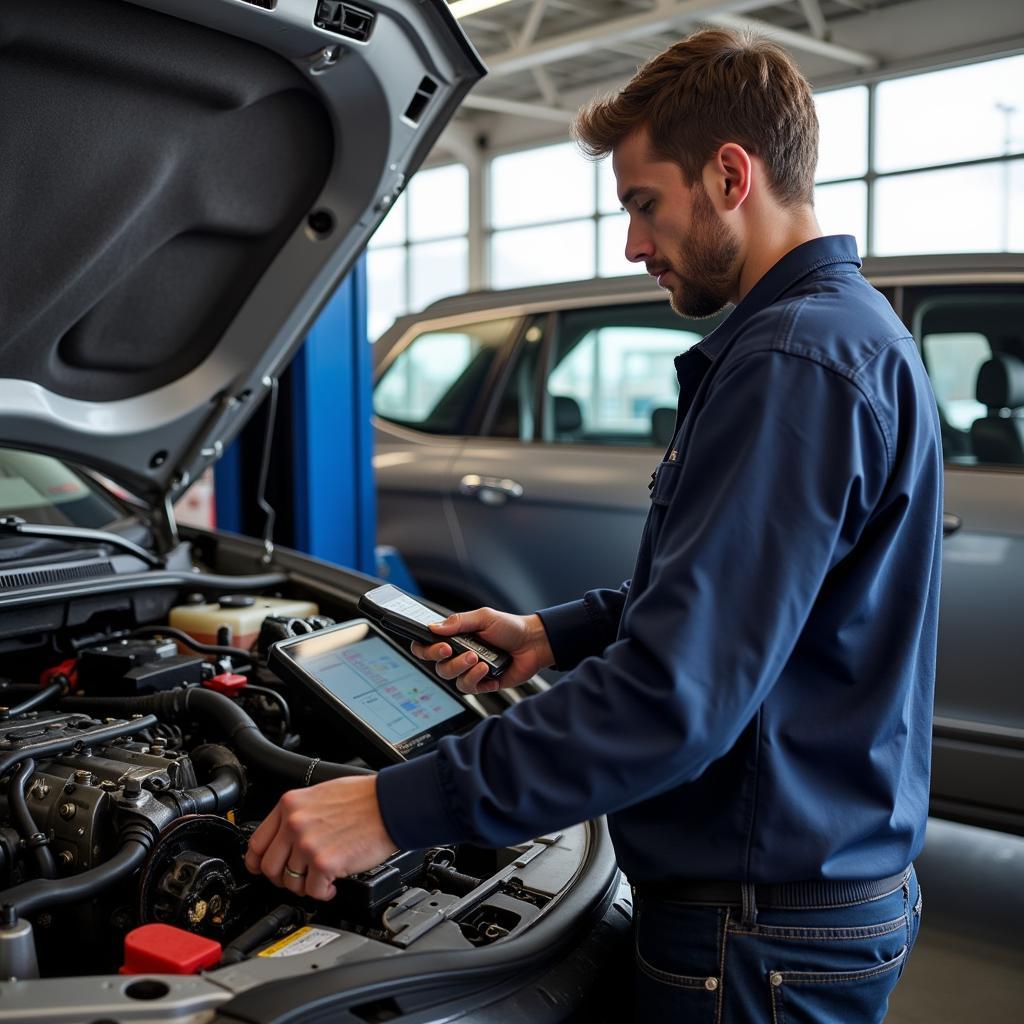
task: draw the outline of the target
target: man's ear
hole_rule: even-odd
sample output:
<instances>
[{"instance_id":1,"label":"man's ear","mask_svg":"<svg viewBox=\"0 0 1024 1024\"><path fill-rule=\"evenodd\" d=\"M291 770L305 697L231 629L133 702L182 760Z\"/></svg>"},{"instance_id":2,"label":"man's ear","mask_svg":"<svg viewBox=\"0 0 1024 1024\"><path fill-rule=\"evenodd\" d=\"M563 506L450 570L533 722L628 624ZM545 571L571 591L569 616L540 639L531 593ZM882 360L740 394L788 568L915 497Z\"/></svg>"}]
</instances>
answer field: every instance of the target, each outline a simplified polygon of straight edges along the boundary
<instances>
[{"instance_id":1,"label":"man's ear","mask_svg":"<svg viewBox=\"0 0 1024 1024\"><path fill-rule=\"evenodd\" d=\"M735 143L725 143L719 148L705 167L705 188L721 212L732 212L739 208L746 199L750 191L752 179L752 160L747 151L741 146Z\"/></svg>"}]
</instances>

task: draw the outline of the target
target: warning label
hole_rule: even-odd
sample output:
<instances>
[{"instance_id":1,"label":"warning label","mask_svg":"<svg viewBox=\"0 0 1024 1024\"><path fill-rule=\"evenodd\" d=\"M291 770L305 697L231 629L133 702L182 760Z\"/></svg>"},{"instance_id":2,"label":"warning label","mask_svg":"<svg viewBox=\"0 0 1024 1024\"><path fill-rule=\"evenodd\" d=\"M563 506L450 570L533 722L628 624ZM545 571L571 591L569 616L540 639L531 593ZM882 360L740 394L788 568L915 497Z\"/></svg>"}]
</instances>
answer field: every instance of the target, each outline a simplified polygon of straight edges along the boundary
<instances>
[{"instance_id":1,"label":"warning label","mask_svg":"<svg viewBox=\"0 0 1024 1024\"><path fill-rule=\"evenodd\" d=\"M337 938L339 933L324 929L307 926L299 929L263 950L259 952L258 957L279 957L296 955L311 952L320 948Z\"/></svg>"}]
</instances>

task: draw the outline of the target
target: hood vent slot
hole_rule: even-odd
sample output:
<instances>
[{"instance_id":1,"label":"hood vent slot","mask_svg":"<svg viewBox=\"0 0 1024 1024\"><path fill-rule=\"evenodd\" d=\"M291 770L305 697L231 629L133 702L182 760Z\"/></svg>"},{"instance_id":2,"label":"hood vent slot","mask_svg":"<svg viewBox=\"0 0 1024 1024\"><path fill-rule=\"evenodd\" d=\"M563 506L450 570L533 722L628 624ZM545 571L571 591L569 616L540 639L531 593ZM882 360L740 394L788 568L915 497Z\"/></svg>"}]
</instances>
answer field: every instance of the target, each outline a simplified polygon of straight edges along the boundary
<instances>
[{"instance_id":1,"label":"hood vent slot","mask_svg":"<svg viewBox=\"0 0 1024 1024\"><path fill-rule=\"evenodd\" d=\"M257 7L270 11L276 10L277 0L244 0L242 1Z\"/></svg>"},{"instance_id":2,"label":"hood vent slot","mask_svg":"<svg viewBox=\"0 0 1024 1024\"><path fill-rule=\"evenodd\" d=\"M114 575L114 568L109 561L41 570L13 570L6 572L0 572L0 590L4 591L60 583L64 583Z\"/></svg>"},{"instance_id":3,"label":"hood vent slot","mask_svg":"<svg viewBox=\"0 0 1024 1024\"><path fill-rule=\"evenodd\" d=\"M404 114L406 120L418 125L427 106L439 87L429 76L424 76L413 98Z\"/></svg>"},{"instance_id":4,"label":"hood vent slot","mask_svg":"<svg viewBox=\"0 0 1024 1024\"><path fill-rule=\"evenodd\" d=\"M320 0L314 21L317 27L328 30L350 39L365 43L369 40L377 15L341 0Z\"/></svg>"}]
</instances>

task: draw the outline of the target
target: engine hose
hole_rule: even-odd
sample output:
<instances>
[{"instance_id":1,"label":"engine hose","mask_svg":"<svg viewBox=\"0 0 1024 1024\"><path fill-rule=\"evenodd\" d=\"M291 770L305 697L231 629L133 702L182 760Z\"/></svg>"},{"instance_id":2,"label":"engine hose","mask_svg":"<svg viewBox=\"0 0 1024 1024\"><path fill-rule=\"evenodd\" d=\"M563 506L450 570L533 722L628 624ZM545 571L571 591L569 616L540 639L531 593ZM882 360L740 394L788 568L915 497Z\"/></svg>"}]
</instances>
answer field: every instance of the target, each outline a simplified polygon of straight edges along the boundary
<instances>
[{"instance_id":1,"label":"engine hose","mask_svg":"<svg viewBox=\"0 0 1024 1024\"><path fill-rule=\"evenodd\" d=\"M56 877L56 865L45 834L38 829L28 807L25 792L25 785L35 769L34 759L26 757L10 781L7 793L9 810L16 829L37 862L40 878L51 879Z\"/></svg>"},{"instance_id":2,"label":"engine hose","mask_svg":"<svg viewBox=\"0 0 1024 1024\"><path fill-rule=\"evenodd\" d=\"M14 764L28 757L36 759L40 757L63 753L72 750L80 750L147 729L157 723L157 718L152 715L144 715L130 721L123 721L82 731L73 736L63 736L59 738L21 745L18 749L0 754L0 777L7 773ZM87 698L84 703L89 706Z\"/></svg>"},{"instance_id":3,"label":"engine hose","mask_svg":"<svg viewBox=\"0 0 1024 1024\"><path fill-rule=\"evenodd\" d=\"M234 646L205 644L197 641L187 633L177 628L166 626L150 626L135 629L128 635L141 637L154 636L161 636L175 639L184 645L202 654L228 656L234 659L240 659L246 663L244 667L248 667L252 660L252 656L248 651Z\"/></svg>"},{"instance_id":4,"label":"engine hose","mask_svg":"<svg viewBox=\"0 0 1024 1024\"><path fill-rule=\"evenodd\" d=\"M62 905L93 897L102 890L127 877L140 867L148 854L149 844L137 835L126 839L116 854L103 864L74 876L29 881L8 889L3 895L4 902L13 905L19 917L25 917Z\"/></svg>"},{"instance_id":5,"label":"engine hose","mask_svg":"<svg viewBox=\"0 0 1024 1024\"><path fill-rule=\"evenodd\" d=\"M282 731L285 735L289 731L291 723L290 708L285 698L279 693L273 689L248 683L241 694L253 694L264 697L278 704L282 719Z\"/></svg>"},{"instance_id":6,"label":"engine hose","mask_svg":"<svg viewBox=\"0 0 1024 1024\"><path fill-rule=\"evenodd\" d=\"M301 923L304 916L300 908L283 904L259 920L230 943L224 947L220 966L237 963L247 958L253 950L285 928Z\"/></svg>"},{"instance_id":7,"label":"engine hose","mask_svg":"<svg viewBox=\"0 0 1024 1024\"><path fill-rule=\"evenodd\" d=\"M483 883L482 879L460 872L451 867L439 865L431 865L426 872L429 878L445 891L459 896L463 896L480 887Z\"/></svg>"},{"instance_id":8,"label":"engine hose","mask_svg":"<svg viewBox=\"0 0 1024 1024\"><path fill-rule=\"evenodd\" d=\"M297 787L306 786L340 777L375 774L370 770L308 757L281 748L265 737L251 717L228 697L214 691L200 687L189 687L156 694L134 697L117 697L67 698L60 703L61 708L116 714L150 712L162 719L178 720L191 716L218 727L248 763Z\"/></svg>"},{"instance_id":9,"label":"engine hose","mask_svg":"<svg viewBox=\"0 0 1024 1024\"><path fill-rule=\"evenodd\" d=\"M158 799L181 815L196 814L222 814L239 805L246 789L246 778L244 769L232 752L226 747L214 744L204 744L192 750L189 756L195 766L206 780L205 784L183 791L168 791L159 795Z\"/></svg>"},{"instance_id":10,"label":"engine hose","mask_svg":"<svg viewBox=\"0 0 1024 1024\"><path fill-rule=\"evenodd\" d=\"M61 684L54 681L16 706L0 711L0 720L6 720L15 718L40 706L61 693L63 688Z\"/></svg>"}]
</instances>

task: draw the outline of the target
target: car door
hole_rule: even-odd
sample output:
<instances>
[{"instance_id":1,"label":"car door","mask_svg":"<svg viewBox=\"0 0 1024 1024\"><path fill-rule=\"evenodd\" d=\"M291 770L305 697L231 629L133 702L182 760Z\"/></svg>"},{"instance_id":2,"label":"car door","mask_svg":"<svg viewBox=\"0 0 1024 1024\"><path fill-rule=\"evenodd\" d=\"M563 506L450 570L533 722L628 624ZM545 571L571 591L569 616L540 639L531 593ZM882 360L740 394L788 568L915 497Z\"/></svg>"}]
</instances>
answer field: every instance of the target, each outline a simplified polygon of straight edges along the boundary
<instances>
[{"instance_id":1,"label":"car door","mask_svg":"<svg viewBox=\"0 0 1024 1024\"><path fill-rule=\"evenodd\" d=\"M521 318L514 316L483 316L424 324L397 348L378 374L374 390L375 434L374 465L378 506L377 543L397 548L424 593L444 603L466 598L458 583L465 574L461 543L451 506L453 462L460 451L464 434L477 430L490 388L521 328Z\"/></svg>"},{"instance_id":2,"label":"car door","mask_svg":"<svg viewBox=\"0 0 1024 1024\"><path fill-rule=\"evenodd\" d=\"M525 332L479 435L466 438L452 470L456 491L453 501L466 558L466 574L486 602L521 612L574 598L593 587L615 586L630 576L649 502L648 481L672 435L677 395L673 358L701 339L719 320L691 321L677 317L664 300L563 310L536 319Z\"/></svg>"},{"instance_id":3,"label":"car door","mask_svg":"<svg viewBox=\"0 0 1024 1024\"><path fill-rule=\"evenodd\" d=\"M1024 296L1018 286L965 286L922 286L903 291L902 312L919 342L936 393L946 462L944 507L946 515L935 708L936 717L932 793L933 812L979 823L1024 831L1024 446L1024 394L997 394L984 381L991 375L1012 377L1024 373Z\"/></svg>"}]
</instances>

